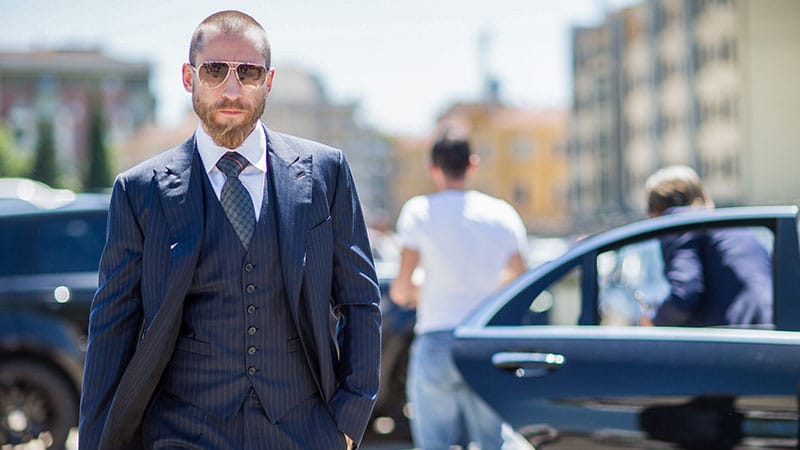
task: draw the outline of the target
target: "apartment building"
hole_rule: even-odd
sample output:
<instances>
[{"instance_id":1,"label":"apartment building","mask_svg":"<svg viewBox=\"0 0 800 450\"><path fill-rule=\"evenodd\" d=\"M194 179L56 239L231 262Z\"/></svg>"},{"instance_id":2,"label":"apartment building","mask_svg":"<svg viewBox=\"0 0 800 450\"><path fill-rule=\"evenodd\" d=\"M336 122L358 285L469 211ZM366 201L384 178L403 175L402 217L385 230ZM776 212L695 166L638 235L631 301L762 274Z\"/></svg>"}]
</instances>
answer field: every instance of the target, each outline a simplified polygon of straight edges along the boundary
<instances>
[{"instance_id":1,"label":"apartment building","mask_svg":"<svg viewBox=\"0 0 800 450\"><path fill-rule=\"evenodd\" d=\"M624 9L607 13L606 20L594 27L573 28L573 100L570 133L570 197L575 225L586 229L611 225L643 216L643 184L648 175L664 165L685 164L694 167L703 178L718 205L797 203L800 199L800 179L794 173L800 161L796 148L800 133L792 118L800 106L800 89L794 80L800 70L800 2L789 0L647 0Z\"/></svg>"},{"instance_id":2,"label":"apartment building","mask_svg":"<svg viewBox=\"0 0 800 450\"><path fill-rule=\"evenodd\" d=\"M0 52L0 120L10 127L21 150L32 155L39 139L37 123L41 120L52 121L57 157L64 181L72 187L78 187L78 182L87 154L89 135L91 100L100 94L110 144L116 145L133 135L136 130L155 121L155 100L149 89L150 68L146 63L117 60L94 50L64 50L60 51Z\"/></svg>"}]
</instances>

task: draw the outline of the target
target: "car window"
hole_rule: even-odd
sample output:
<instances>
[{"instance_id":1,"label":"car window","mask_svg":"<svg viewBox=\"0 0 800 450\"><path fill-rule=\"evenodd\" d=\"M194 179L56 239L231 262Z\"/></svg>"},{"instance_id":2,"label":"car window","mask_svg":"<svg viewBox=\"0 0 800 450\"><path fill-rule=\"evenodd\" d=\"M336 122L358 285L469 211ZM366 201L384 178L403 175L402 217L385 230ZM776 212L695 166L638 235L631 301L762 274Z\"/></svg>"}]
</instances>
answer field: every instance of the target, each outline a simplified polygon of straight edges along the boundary
<instances>
[{"instance_id":1,"label":"car window","mask_svg":"<svg viewBox=\"0 0 800 450\"><path fill-rule=\"evenodd\" d=\"M489 325L513 326L528 325L577 325L581 312L582 297L581 292L581 267L578 261L573 261L560 267L553 271L553 276L545 280L543 286L537 285L529 286L514 296L491 320Z\"/></svg>"},{"instance_id":2,"label":"car window","mask_svg":"<svg viewBox=\"0 0 800 450\"><path fill-rule=\"evenodd\" d=\"M595 324L610 326L637 326L645 313L652 314L668 294L669 285L664 274L664 266L660 239L669 235L659 236L650 235L637 241L626 240L626 244L611 247L599 252L595 259L577 258L554 267L542 277L515 293L489 321L488 326L562 325ZM769 259L773 258L774 234L768 227L735 227L731 229L752 231L760 246L765 249ZM583 310L587 305L591 305L589 310ZM585 291L596 287L596 291ZM773 319L768 325L775 325Z\"/></svg>"},{"instance_id":3,"label":"car window","mask_svg":"<svg viewBox=\"0 0 800 450\"><path fill-rule=\"evenodd\" d=\"M643 314L650 315L670 293L670 285L664 273L664 262L659 237L636 242L600 253L597 258L598 310L601 325L618 326L634 326L639 324ZM743 227L739 230L746 230L753 233L760 245L764 248L771 259L773 251L774 233L766 227Z\"/></svg>"},{"instance_id":4,"label":"car window","mask_svg":"<svg viewBox=\"0 0 800 450\"><path fill-rule=\"evenodd\" d=\"M529 317L533 319L532 322L547 325L577 325L581 310L580 271L577 266L556 280L546 289L533 299L529 307Z\"/></svg>"},{"instance_id":5,"label":"car window","mask_svg":"<svg viewBox=\"0 0 800 450\"><path fill-rule=\"evenodd\" d=\"M22 273L30 272L29 262L32 257L27 245L34 240L35 232L31 227L29 220L21 220L9 219L0 222L0 252L3 256L0 260L0 276L16 275Z\"/></svg>"},{"instance_id":6,"label":"car window","mask_svg":"<svg viewBox=\"0 0 800 450\"><path fill-rule=\"evenodd\" d=\"M0 248L4 256L0 261L0 276L82 272L96 271L105 241L106 215L100 212L83 214L34 215L4 222L1 227Z\"/></svg>"},{"instance_id":7,"label":"car window","mask_svg":"<svg viewBox=\"0 0 800 450\"><path fill-rule=\"evenodd\" d=\"M628 245L601 253L597 256L598 308L601 325L637 325L644 311L653 307L655 302L665 298L669 291L669 285L663 273L664 266L658 239L649 239L644 241Z\"/></svg>"}]
</instances>

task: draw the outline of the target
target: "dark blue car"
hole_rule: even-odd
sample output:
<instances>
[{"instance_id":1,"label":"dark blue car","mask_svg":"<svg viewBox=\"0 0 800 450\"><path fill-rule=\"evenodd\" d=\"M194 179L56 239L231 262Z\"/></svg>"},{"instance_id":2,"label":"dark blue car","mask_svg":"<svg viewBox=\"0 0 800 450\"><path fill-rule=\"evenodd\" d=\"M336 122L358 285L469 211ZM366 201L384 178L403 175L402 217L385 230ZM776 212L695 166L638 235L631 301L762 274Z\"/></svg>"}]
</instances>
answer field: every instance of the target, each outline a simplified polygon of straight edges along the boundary
<instances>
[{"instance_id":1,"label":"dark blue car","mask_svg":"<svg viewBox=\"0 0 800 450\"><path fill-rule=\"evenodd\" d=\"M797 448L800 375L800 256L796 207L754 207L721 209L672 215L630 224L582 240L560 257L533 269L490 299L456 330L455 360L468 383L515 429L539 449L581 449L662 448L711 449ZM639 327L639 319L649 308L656 308L665 291L658 238L683 231L737 227L752 228L772 257L774 322L751 327Z\"/></svg>"}]
</instances>

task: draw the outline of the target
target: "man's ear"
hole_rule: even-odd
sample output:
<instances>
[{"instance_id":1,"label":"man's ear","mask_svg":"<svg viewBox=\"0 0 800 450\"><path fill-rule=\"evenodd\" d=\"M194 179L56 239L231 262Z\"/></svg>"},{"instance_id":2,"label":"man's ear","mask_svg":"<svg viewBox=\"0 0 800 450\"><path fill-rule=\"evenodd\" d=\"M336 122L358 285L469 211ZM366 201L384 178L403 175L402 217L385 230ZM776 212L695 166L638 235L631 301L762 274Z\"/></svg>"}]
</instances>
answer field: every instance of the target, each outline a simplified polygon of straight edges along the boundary
<instances>
[{"instance_id":1,"label":"man's ear","mask_svg":"<svg viewBox=\"0 0 800 450\"><path fill-rule=\"evenodd\" d=\"M471 154L469 157L469 163L467 167L465 172L467 176L472 176L477 170L479 166L480 162L480 157L476 154Z\"/></svg>"},{"instance_id":2,"label":"man's ear","mask_svg":"<svg viewBox=\"0 0 800 450\"><path fill-rule=\"evenodd\" d=\"M275 73L275 69L271 67L268 70L266 81L266 89L268 93L271 91Z\"/></svg>"},{"instance_id":3,"label":"man's ear","mask_svg":"<svg viewBox=\"0 0 800 450\"><path fill-rule=\"evenodd\" d=\"M187 92L192 93L193 91L193 80L194 70L192 66L188 63L184 63L182 67L182 80L184 88Z\"/></svg>"}]
</instances>

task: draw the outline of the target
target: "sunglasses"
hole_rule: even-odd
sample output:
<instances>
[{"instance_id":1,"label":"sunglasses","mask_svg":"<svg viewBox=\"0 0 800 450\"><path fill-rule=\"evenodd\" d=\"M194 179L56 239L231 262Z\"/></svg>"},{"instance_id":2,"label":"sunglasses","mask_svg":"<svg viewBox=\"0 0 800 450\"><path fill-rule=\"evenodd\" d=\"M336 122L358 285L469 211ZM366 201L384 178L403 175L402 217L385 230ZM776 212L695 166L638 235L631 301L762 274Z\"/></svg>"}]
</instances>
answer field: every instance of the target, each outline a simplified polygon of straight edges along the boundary
<instances>
[{"instance_id":1,"label":"sunglasses","mask_svg":"<svg viewBox=\"0 0 800 450\"><path fill-rule=\"evenodd\" d=\"M205 87L210 89L214 89L223 85L232 71L236 71L236 77L243 88L253 89L257 89L262 87L265 83L268 71L266 67L258 64L221 61L208 61L201 64L199 68L190 65L195 71L201 84Z\"/></svg>"}]
</instances>

